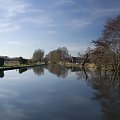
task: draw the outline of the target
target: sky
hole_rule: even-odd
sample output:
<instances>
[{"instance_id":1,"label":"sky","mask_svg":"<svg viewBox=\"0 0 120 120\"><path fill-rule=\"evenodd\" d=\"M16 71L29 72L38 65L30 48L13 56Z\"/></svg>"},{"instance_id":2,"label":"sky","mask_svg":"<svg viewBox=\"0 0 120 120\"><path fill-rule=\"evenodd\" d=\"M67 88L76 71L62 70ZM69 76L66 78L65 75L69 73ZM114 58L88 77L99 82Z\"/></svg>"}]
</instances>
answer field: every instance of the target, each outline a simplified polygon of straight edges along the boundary
<instances>
[{"instance_id":1,"label":"sky","mask_svg":"<svg viewBox=\"0 0 120 120\"><path fill-rule=\"evenodd\" d=\"M92 46L91 41L97 39L101 34L104 27L103 27L107 19L113 18L120 14L120 0L0 0L0 44L1 42L0 51L0 55L7 56L11 57L22 56L26 58L31 58L34 51L39 48L44 50L46 55L50 51L58 48L59 47L67 47L71 55L76 56L78 52L84 52L87 48Z\"/></svg>"}]
</instances>

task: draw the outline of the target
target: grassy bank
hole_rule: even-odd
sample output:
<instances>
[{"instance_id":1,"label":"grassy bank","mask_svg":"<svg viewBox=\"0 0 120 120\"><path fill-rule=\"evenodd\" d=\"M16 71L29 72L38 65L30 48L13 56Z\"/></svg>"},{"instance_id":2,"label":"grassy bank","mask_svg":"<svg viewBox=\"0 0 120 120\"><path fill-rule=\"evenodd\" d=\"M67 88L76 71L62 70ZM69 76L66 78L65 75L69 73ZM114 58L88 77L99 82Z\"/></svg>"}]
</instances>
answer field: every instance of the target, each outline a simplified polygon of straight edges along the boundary
<instances>
[{"instance_id":1,"label":"grassy bank","mask_svg":"<svg viewBox=\"0 0 120 120\"><path fill-rule=\"evenodd\" d=\"M4 65L4 67L0 67L0 70L11 70L23 68L33 67L38 66L44 65L44 63L39 63L41 64L28 64L30 65L26 64L22 64L12 65L9 64L10 65L5 64L7 65Z\"/></svg>"}]
</instances>

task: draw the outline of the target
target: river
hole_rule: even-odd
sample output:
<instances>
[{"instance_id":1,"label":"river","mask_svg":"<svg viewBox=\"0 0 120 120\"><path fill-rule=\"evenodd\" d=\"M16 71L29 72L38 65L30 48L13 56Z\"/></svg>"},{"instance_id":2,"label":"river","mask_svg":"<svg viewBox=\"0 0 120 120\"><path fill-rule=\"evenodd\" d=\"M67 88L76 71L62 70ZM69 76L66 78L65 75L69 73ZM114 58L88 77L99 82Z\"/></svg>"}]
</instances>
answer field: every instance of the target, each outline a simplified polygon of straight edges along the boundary
<instances>
[{"instance_id":1,"label":"river","mask_svg":"<svg viewBox=\"0 0 120 120\"><path fill-rule=\"evenodd\" d=\"M27 69L26 68L18 70L4 71L0 71L0 118L3 120L119 120L120 116L120 78L117 76L110 73L99 72L93 71L95 72L88 71L86 72L77 68L67 68L63 66L53 65L48 66L40 67L35 67Z\"/></svg>"}]
</instances>

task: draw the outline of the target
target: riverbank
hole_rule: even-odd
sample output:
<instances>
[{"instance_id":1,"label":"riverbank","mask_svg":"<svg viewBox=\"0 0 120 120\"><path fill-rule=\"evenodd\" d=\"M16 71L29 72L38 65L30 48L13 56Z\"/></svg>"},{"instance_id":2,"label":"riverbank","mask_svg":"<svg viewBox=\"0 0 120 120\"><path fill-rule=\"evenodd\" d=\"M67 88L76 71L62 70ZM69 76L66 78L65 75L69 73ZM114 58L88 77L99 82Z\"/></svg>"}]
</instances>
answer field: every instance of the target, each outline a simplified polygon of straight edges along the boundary
<instances>
[{"instance_id":1,"label":"riverbank","mask_svg":"<svg viewBox=\"0 0 120 120\"><path fill-rule=\"evenodd\" d=\"M86 69L93 70L91 71L96 70L96 68L95 64L90 63L86 63L88 64L85 64L84 68ZM82 64L68 63L70 64L61 64L67 67L78 67L82 69L83 68Z\"/></svg>"},{"instance_id":2,"label":"riverbank","mask_svg":"<svg viewBox=\"0 0 120 120\"><path fill-rule=\"evenodd\" d=\"M0 67L0 70L4 70L4 71L17 69L26 68L32 67L46 65L43 63L39 64L35 64L29 65L21 65L11 66L7 66L7 65L3 67Z\"/></svg>"}]
</instances>

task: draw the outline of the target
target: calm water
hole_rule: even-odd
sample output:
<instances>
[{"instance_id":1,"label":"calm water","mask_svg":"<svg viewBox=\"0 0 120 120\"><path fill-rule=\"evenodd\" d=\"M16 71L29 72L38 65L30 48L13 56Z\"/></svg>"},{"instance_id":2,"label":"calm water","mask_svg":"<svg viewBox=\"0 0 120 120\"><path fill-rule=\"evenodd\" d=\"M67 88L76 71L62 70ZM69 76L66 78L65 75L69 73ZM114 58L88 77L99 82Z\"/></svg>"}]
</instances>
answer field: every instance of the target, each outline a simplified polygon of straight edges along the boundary
<instances>
[{"instance_id":1,"label":"calm water","mask_svg":"<svg viewBox=\"0 0 120 120\"><path fill-rule=\"evenodd\" d=\"M115 76L107 73L102 73L96 72L92 73L88 72L86 73L77 68L67 68L53 65L46 67L35 67L32 69L25 69L0 72L0 116L1 120L120 120L120 94L119 77L110 77Z\"/></svg>"}]
</instances>

